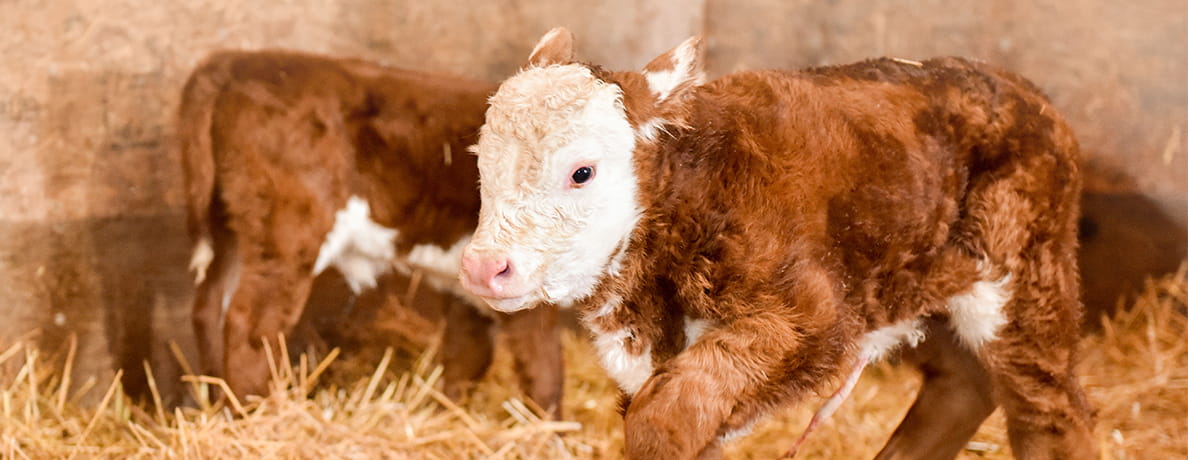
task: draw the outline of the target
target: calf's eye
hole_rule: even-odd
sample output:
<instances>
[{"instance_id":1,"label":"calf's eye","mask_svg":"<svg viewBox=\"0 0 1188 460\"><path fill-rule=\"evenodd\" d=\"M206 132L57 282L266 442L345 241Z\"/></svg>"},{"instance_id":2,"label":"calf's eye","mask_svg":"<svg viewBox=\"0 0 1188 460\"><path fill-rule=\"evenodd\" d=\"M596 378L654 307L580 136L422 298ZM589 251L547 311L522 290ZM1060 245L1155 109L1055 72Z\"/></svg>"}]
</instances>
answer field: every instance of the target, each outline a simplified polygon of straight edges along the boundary
<instances>
[{"instance_id":1,"label":"calf's eye","mask_svg":"<svg viewBox=\"0 0 1188 460\"><path fill-rule=\"evenodd\" d=\"M592 167L587 166L583 166L578 168L572 173L571 178L573 185L581 185L589 181L594 176L594 171Z\"/></svg>"}]
</instances>

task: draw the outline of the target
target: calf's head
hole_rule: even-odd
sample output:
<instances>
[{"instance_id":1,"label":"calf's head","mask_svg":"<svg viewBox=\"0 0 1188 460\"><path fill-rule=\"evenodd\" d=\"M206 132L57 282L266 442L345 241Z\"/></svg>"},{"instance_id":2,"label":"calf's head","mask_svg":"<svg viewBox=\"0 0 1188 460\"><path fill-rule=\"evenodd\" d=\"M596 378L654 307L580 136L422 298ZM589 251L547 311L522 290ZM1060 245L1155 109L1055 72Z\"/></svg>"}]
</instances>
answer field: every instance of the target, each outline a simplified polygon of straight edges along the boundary
<instances>
[{"instance_id":1,"label":"calf's head","mask_svg":"<svg viewBox=\"0 0 1188 460\"><path fill-rule=\"evenodd\" d=\"M661 117L680 103L686 91L702 81L699 39L692 38L652 61L642 72L613 74L573 61L573 35L561 28L548 32L534 49L526 67L503 83L492 99L474 151L478 156L482 203L478 227L463 255L461 279L463 286L498 310L508 312L524 309L542 300L566 306L589 295L605 274L617 270L631 234L643 212L636 169L636 150L652 141L669 121Z\"/></svg>"}]
</instances>

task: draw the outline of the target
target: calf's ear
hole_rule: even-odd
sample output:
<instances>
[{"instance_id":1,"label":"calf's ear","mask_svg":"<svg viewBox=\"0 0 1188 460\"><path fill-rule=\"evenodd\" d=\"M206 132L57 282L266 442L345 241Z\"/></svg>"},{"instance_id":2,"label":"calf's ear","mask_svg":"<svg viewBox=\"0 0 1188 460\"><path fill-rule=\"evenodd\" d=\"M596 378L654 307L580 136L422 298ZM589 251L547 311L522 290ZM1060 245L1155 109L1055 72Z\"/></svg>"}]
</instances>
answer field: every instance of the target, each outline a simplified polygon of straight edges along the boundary
<instances>
[{"instance_id":1,"label":"calf's ear","mask_svg":"<svg viewBox=\"0 0 1188 460\"><path fill-rule=\"evenodd\" d=\"M676 47L660 55L646 65L643 72L647 80L649 88L656 96L658 102L662 102L679 97L683 92L704 82L705 78L703 63L703 43L700 37L694 36L686 40Z\"/></svg>"},{"instance_id":2,"label":"calf's ear","mask_svg":"<svg viewBox=\"0 0 1188 460\"><path fill-rule=\"evenodd\" d=\"M572 63L574 58L573 47L574 38L572 32L563 27L557 27L546 33L539 41L532 51L528 62L529 66L542 67L550 65L562 65Z\"/></svg>"}]
</instances>

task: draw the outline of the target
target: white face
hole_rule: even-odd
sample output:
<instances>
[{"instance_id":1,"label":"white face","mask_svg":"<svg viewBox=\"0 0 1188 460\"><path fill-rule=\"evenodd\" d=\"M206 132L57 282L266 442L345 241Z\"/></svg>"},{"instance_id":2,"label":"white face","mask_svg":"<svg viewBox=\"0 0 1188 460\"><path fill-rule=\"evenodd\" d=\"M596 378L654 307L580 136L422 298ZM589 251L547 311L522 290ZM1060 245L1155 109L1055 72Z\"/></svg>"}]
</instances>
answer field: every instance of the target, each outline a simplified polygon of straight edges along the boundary
<instances>
[{"instance_id":1,"label":"white face","mask_svg":"<svg viewBox=\"0 0 1188 460\"><path fill-rule=\"evenodd\" d=\"M483 276L463 275L463 285L474 294L484 298L494 309L507 312L519 310L544 300L567 306L591 294L604 272L617 269L617 261L611 261L617 248L624 247L640 216L633 156L636 137L624 111L620 87L596 79L586 67L575 64L532 67L506 81L493 97L476 149L480 174L482 204L478 227L463 256L472 261L505 260L509 268L494 290L483 284Z\"/></svg>"}]
</instances>

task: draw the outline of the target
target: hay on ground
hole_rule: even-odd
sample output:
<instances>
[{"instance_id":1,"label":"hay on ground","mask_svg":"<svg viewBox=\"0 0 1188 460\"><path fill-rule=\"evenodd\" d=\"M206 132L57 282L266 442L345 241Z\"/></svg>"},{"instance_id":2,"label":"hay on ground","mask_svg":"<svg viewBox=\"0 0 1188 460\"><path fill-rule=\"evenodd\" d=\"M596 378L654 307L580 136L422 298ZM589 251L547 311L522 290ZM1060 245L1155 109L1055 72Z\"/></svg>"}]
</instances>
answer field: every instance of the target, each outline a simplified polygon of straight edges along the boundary
<instances>
[{"instance_id":1,"label":"hay on ground","mask_svg":"<svg viewBox=\"0 0 1188 460\"><path fill-rule=\"evenodd\" d=\"M0 458L98 457L115 458L464 458L587 459L620 457L623 429L616 408L617 389L594 362L590 345L581 335L567 331L564 340L567 362L565 421L543 421L516 393L509 357L498 355L494 369L466 402L449 401L436 389L441 370L432 365L431 352L405 363L389 350L365 373L325 372L338 365L355 370L332 352L321 359L299 358L296 366L273 365L275 389L269 398L211 403L208 396L221 380L204 377L187 378L195 405L166 411L149 401L133 401L115 383L107 388L98 407L80 407L58 375L71 375L20 342L0 351ZM1083 339L1081 378L1098 413L1096 432L1104 459L1188 458L1188 339L1188 281L1183 268L1176 275L1150 282L1131 310L1104 322L1103 333ZM850 399L827 424L813 434L801 452L801 458L871 458L906 411L920 380L911 369L881 364L865 374ZM728 458L776 458L805 426L818 400L814 400L760 424L752 435L729 447ZM961 457L999 459L1011 458L1002 413L993 414ZM279 350L277 363L289 363L287 350ZM74 364L68 350L64 366Z\"/></svg>"}]
</instances>

